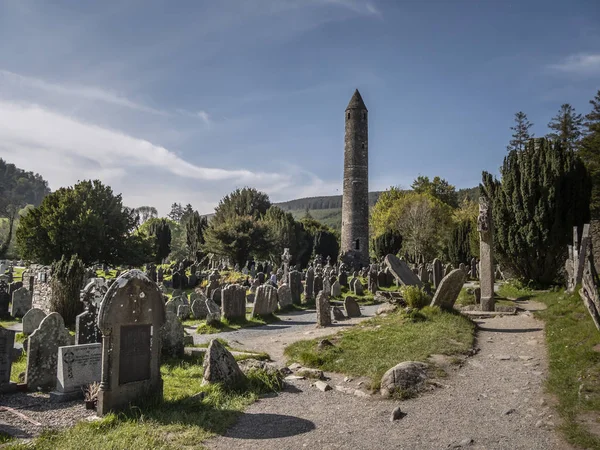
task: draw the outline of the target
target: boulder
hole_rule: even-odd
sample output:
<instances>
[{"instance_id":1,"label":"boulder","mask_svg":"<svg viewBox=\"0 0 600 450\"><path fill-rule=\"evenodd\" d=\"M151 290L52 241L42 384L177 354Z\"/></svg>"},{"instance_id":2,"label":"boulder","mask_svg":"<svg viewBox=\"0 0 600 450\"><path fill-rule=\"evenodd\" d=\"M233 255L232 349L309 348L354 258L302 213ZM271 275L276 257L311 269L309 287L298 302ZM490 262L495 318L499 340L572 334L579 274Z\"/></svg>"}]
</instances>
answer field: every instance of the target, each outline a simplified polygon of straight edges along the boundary
<instances>
[{"instance_id":1,"label":"boulder","mask_svg":"<svg viewBox=\"0 0 600 450\"><path fill-rule=\"evenodd\" d=\"M344 303L344 307L346 314L349 318L356 317L360 317L361 313L360 308L355 298L349 296L345 298Z\"/></svg>"},{"instance_id":2,"label":"boulder","mask_svg":"<svg viewBox=\"0 0 600 450\"><path fill-rule=\"evenodd\" d=\"M210 383L221 383L226 387L233 387L241 382L245 380L245 376L238 365L233 356L218 340L214 339L210 343L205 355L203 366L204 366L203 385Z\"/></svg>"},{"instance_id":3,"label":"boulder","mask_svg":"<svg viewBox=\"0 0 600 450\"><path fill-rule=\"evenodd\" d=\"M419 391L425 383L428 377L427 371L428 365L422 362L407 361L399 364L388 370L383 376L381 380L380 394L384 397L388 397L392 395L396 392L413 394Z\"/></svg>"}]
</instances>

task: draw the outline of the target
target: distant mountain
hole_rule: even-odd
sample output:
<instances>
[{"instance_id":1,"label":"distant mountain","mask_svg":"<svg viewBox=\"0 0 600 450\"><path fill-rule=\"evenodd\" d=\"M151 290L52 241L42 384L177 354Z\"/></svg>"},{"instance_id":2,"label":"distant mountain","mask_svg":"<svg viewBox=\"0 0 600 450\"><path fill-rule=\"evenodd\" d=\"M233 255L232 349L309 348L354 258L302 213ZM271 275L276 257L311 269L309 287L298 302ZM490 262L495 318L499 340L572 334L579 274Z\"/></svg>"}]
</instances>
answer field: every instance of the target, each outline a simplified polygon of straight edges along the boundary
<instances>
[{"instance_id":1,"label":"distant mountain","mask_svg":"<svg viewBox=\"0 0 600 450\"><path fill-rule=\"evenodd\" d=\"M311 197L296 199L284 202L274 204L285 211L292 213L295 219L300 219L306 216L307 209L313 218L337 230L341 230L342 198L341 194L334 196L329 196ZM460 203L465 197L472 201L478 201L479 195L479 187L458 189L457 194ZM369 206L373 207L377 201L382 191L369 192Z\"/></svg>"}]
</instances>

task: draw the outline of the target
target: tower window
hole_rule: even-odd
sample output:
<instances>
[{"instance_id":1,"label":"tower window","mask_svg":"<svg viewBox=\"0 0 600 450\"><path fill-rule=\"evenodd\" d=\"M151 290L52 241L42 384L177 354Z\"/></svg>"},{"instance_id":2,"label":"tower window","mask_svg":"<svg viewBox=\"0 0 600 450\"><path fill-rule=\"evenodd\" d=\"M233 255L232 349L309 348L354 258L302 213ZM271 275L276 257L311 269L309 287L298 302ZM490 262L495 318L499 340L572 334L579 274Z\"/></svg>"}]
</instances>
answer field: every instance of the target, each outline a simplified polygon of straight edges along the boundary
<instances>
[{"instance_id":1,"label":"tower window","mask_svg":"<svg viewBox=\"0 0 600 450\"><path fill-rule=\"evenodd\" d=\"M362 115L362 119L365 120L366 120L366 112L363 112Z\"/></svg>"},{"instance_id":2,"label":"tower window","mask_svg":"<svg viewBox=\"0 0 600 450\"><path fill-rule=\"evenodd\" d=\"M364 151L365 147L365 145L363 142L362 144L362 148Z\"/></svg>"},{"instance_id":3,"label":"tower window","mask_svg":"<svg viewBox=\"0 0 600 450\"><path fill-rule=\"evenodd\" d=\"M355 250L360 250L360 240L358 239L356 239L355 244Z\"/></svg>"},{"instance_id":4,"label":"tower window","mask_svg":"<svg viewBox=\"0 0 600 450\"><path fill-rule=\"evenodd\" d=\"M348 112L347 115L347 119L350 119L350 112Z\"/></svg>"}]
</instances>

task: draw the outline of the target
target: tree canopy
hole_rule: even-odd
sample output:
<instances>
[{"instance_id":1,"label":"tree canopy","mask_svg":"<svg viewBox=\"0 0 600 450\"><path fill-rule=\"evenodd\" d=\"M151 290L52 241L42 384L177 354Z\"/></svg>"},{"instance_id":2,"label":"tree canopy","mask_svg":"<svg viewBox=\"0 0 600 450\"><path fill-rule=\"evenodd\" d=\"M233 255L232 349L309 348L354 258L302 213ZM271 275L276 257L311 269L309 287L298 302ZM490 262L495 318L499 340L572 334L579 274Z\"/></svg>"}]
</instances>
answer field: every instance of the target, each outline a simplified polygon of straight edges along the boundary
<instances>
[{"instance_id":1,"label":"tree canopy","mask_svg":"<svg viewBox=\"0 0 600 450\"><path fill-rule=\"evenodd\" d=\"M507 148L508 152L514 150L520 151L524 150L525 146L529 139L534 137L534 134L529 132L529 130L533 125L533 123L529 122L527 116L524 112L520 111L516 113L514 118L515 122L514 126L510 127L513 132L512 137Z\"/></svg>"},{"instance_id":2,"label":"tree canopy","mask_svg":"<svg viewBox=\"0 0 600 450\"><path fill-rule=\"evenodd\" d=\"M582 134L583 118L581 114L577 114L574 109L570 104L566 103L566 104L561 105L560 109L556 116L552 118L547 127L553 131L547 135L549 138L560 141L564 149L575 150L577 147Z\"/></svg>"},{"instance_id":3,"label":"tree canopy","mask_svg":"<svg viewBox=\"0 0 600 450\"><path fill-rule=\"evenodd\" d=\"M455 186L448 183L445 179L435 176L431 182L429 177L419 175L413 182L411 186L414 192L422 194L428 194L453 208L458 207L458 198Z\"/></svg>"}]
</instances>

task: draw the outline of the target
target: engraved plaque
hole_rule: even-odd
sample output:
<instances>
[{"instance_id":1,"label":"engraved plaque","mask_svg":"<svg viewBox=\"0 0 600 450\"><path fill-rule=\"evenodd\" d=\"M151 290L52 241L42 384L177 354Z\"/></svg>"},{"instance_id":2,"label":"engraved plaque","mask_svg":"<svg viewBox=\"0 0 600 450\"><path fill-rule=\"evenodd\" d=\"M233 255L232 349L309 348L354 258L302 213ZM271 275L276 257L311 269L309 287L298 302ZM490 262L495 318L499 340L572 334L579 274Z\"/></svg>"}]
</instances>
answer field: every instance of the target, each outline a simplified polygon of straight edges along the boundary
<instances>
[{"instance_id":1,"label":"engraved plaque","mask_svg":"<svg viewBox=\"0 0 600 450\"><path fill-rule=\"evenodd\" d=\"M151 348L151 324L146 325L135 325L121 326L119 367L119 385L127 383L146 380L150 380Z\"/></svg>"}]
</instances>

